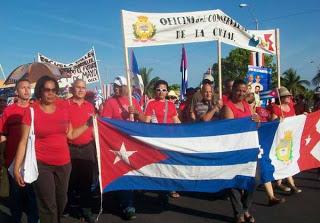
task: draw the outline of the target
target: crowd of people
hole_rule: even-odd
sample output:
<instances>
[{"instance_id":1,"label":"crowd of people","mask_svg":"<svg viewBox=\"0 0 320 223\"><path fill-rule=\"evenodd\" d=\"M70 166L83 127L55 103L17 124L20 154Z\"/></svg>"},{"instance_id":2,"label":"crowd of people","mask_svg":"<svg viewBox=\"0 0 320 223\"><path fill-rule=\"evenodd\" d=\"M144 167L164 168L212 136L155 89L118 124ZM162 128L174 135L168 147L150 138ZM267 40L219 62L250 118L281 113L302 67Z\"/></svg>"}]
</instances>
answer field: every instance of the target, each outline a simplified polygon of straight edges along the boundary
<instances>
[{"instance_id":1,"label":"crowd of people","mask_svg":"<svg viewBox=\"0 0 320 223\"><path fill-rule=\"evenodd\" d=\"M58 98L59 87L56 80L48 76L43 76L37 81L34 94L36 101L30 103L31 87L29 80L21 79L16 84L16 103L3 108L0 122L1 142L5 144L5 161L3 165L6 169L14 162L14 176L8 175L10 188L9 205L13 223L21 222L22 211L26 212L28 219L28 223L56 223L61 222L61 217L72 208L76 207L78 217L81 221L91 223L95 221L92 211L92 185L97 183L97 164L94 139L92 128L92 116L96 115L107 118L150 123L185 123L215 121L221 119L236 119L250 116L254 122L269 121L289 117L309 111L300 97L295 104L291 93L284 87L279 88L279 97L276 102L268 104L267 109L261 109L252 91L248 90L248 84L242 80L228 80L224 81L223 96L220 100L215 91L214 81L212 75L204 75L200 89L188 88L185 101L179 102L177 94L169 88L168 83L164 80L157 81L154 86L154 98L150 99L145 107L141 107L138 101L132 97L132 104L128 97L129 90L126 77L120 76L116 77L113 83L114 94L104 102L99 110L95 109L93 105L85 99L87 90L86 82L80 79L74 82L71 89L72 97L67 99ZM250 210L255 191L246 191L233 188L228 191L236 222L256 222ZM39 174L38 179L32 184L25 183L21 171L22 165L26 151L26 146L31 126L34 127L36 156ZM118 191L119 203L124 219L131 220L136 218L134 200L134 191ZM293 177L274 182L275 187L286 192L301 193L301 189L296 186ZM275 196L272 181L264 184L266 189L269 205L273 206L285 202L284 198ZM161 202L168 203L168 197L178 198L180 194L175 191L158 192ZM320 91L315 97L313 111L320 109ZM256 84L257 94L261 87Z\"/></svg>"}]
</instances>

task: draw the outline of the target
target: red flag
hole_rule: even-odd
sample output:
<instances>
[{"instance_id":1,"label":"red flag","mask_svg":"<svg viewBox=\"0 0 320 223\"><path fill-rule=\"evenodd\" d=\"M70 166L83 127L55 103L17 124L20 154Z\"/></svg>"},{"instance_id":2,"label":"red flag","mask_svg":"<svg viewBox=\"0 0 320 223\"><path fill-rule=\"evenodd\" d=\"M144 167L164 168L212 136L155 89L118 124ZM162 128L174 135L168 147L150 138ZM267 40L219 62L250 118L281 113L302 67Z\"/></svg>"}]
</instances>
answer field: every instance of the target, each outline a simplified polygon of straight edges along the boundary
<instances>
[{"instance_id":1,"label":"red flag","mask_svg":"<svg viewBox=\"0 0 320 223\"><path fill-rule=\"evenodd\" d=\"M167 157L159 151L154 149L150 146L130 136L123 133L112 127L108 124L102 121L98 120L99 138L100 143L101 175L101 179L102 188L109 184L130 171L135 170L147 165L166 159Z\"/></svg>"},{"instance_id":2,"label":"red flag","mask_svg":"<svg viewBox=\"0 0 320 223\"><path fill-rule=\"evenodd\" d=\"M319 111L312 113L308 114L306 120L304 128L301 139L300 157L298 161L298 165L299 165L301 171L314 168L320 167L320 111Z\"/></svg>"}]
</instances>

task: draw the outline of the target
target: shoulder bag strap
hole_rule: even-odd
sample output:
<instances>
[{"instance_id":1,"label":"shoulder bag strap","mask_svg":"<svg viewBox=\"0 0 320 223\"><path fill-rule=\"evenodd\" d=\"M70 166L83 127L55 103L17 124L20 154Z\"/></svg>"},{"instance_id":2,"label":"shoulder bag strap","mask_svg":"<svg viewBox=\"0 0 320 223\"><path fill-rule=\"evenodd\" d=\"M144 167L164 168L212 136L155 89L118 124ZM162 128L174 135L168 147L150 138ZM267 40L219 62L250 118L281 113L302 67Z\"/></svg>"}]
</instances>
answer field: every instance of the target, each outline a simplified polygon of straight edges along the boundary
<instances>
[{"instance_id":1,"label":"shoulder bag strap","mask_svg":"<svg viewBox=\"0 0 320 223\"><path fill-rule=\"evenodd\" d=\"M124 107L122 105L118 97L115 98L119 106L122 111L122 112L126 111Z\"/></svg>"},{"instance_id":2,"label":"shoulder bag strap","mask_svg":"<svg viewBox=\"0 0 320 223\"><path fill-rule=\"evenodd\" d=\"M163 123L167 123L168 108L168 100L165 100L165 111Z\"/></svg>"},{"instance_id":3,"label":"shoulder bag strap","mask_svg":"<svg viewBox=\"0 0 320 223\"><path fill-rule=\"evenodd\" d=\"M30 109L31 117L31 121L30 134L34 134L34 110L31 106Z\"/></svg>"}]
</instances>

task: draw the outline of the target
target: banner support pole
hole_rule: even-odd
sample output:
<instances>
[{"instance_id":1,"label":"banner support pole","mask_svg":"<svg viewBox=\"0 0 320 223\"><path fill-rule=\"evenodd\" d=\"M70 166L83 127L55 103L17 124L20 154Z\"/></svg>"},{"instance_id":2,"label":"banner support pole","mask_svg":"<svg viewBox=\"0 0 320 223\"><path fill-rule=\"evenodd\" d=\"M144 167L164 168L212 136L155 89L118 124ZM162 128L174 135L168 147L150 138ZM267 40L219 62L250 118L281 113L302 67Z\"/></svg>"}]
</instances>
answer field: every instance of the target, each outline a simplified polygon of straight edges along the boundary
<instances>
[{"instance_id":1,"label":"banner support pole","mask_svg":"<svg viewBox=\"0 0 320 223\"><path fill-rule=\"evenodd\" d=\"M123 9L121 12L121 22L123 34L124 50L125 64L125 68L127 80L128 94L129 105L131 106L133 105L132 100L132 93L131 78L129 66L128 50L125 37L124 28L123 13ZM130 120L133 121L134 121L134 117L133 114L130 114Z\"/></svg>"},{"instance_id":2,"label":"banner support pole","mask_svg":"<svg viewBox=\"0 0 320 223\"><path fill-rule=\"evenodd\" d=\"M102 184L101 167L101 154L99 138L99 132L98 128L97 117L96 116L92 116L93 120L93 128L94 136L96 147L97 161L98 165L99 177L100 197L100 210L98 215L96 218L96 222L98 222L99 218L103 211L103 191Z\"/></svg>"},{"instance_id":3,"label":"banner support pole","mask_svg":"<svg viewBox=\"0 0 320 223\"><path fill-rule=\"evenodd\" d=\"M219 89L219 99L222 99L222 79L221 64L221 42L220 37L217 42L217 46L218 62L218 73Z\"/></svg>"},{"instance_id":4,"label":"banner support pole","mask_svg":"<svg viewBox=\"0 0 320 223\"><path fill-rule=\"evenodd\" d=\"M0 64L0 68L2 73L2 75L4 79L5 81L6 79L3 69L2 64Z\"/></svg>"},{"instance_id":5,"label":"banner support pole","mask_svg":"<svg viewBox=\"0 0 320 223\"><path fill-rule=\"evenodd\" d=\"M101 77L100 75L98 63L95 50L93 45L92 48L92 49L94 53L94 58L96 63L97 69L97 74L99 78L100 88L101 92L104 92L103 91L103 87ZM103 97L104 97L103 93L102 93Z\"/></svg>"},{"instance_id":6,"label":"banner support pole","mask_svg":"<svg viewBox=\"0 0 320 223\"><path fill-rule=\"evenodd\" d=\"M277 63L277 88L280 88L281 86L281 78L280 61L280 31L278 28L275 30L276 36L276 47Z\"/></svg>"}]
</instances>

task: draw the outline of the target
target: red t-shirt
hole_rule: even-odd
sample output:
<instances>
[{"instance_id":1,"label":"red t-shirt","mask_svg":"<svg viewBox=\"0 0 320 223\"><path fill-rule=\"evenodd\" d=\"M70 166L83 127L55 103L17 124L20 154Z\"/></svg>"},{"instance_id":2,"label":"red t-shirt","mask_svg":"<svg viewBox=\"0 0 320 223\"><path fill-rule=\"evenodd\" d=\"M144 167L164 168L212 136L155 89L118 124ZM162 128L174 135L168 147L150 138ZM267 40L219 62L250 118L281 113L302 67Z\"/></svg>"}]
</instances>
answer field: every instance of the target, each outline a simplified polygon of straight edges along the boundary
<instances>
[{"instance_id":1,"label":"red t-shirt","mask_svg":"<svg viewBox=\"0 0 320 223\"><path fill-rule=\"evenodd\" d=\"M18 145L21 138L21 127L23 116L26 110L29 110L29 106L27 107L21 107L16 103L13 104L6 107L1 117L1 122L0 131L7 137L6 144L6 156L5 158L6 166L9 167L15 156Z\"/></svg>"},{"instance_id":2,"label":"red t-shirt","mask_svg":"<svg viewBox=\"0 0 320 223\"><path fill-rule=\"evenodd\" d=\"M113 97L108 99L104 104L101 116L103 117L115 119L125 120L129 120L129 118L130 118L128 109L129 105L129 100L127 96L122 96L120 97ZM132 98L132 102L134 107L140 112L142 112L141 108L136 99L134 98Z\"/></svg>"},{"instance_id":3,"label":"red t-shirt","mask_svg":"<svg viewBox=\"0 0 320 223\"><path fill-rule=\"evenodd\" d=\"M296 115L295 112L293 103L290 103L288 104L290 109L288 112L282 111L281 113L281 110L280 105L274 104L272 108L272 114L274 114L278 117L281 118L283 114L284 117L283 118L294 116Z\"/></svg>"},{"instance_id":4,"label":"red t-shirt","mask_svg":"<svg viewBox=\"0 0 320 223\"><path fill-rule=\"evenodd\" d=\"M41 109L39 104L34 104L34 118L35 138L35 142L36 154L37 160L39 160L46 164L59 166L64 165L70 162L70 158L69 149L67 142L67 132L70 121L69 111L67 107L62 105L56 106L56 110L52 113L46 113ZM30 110L26 110L26 111L23 117L22 123L31 126L31 115Z\"/></svg>"},{"instance_id":5,"label":"red t-shirt","mask_svg":"<svg viewBox=\"0 0 320 223\"><path fill-rule=\"evenodd\" d=\"M88 120L95 112L95 110L92 104L87 101L85 101L80 105L76 103L71 99L69 101L68 99L70 117L70 120L73 128L77 128L85 124ZM80 136L73 140L69 140L69 143L76 145L83 145L87 144L93 140L92 130L92 126L83 133Z\"/></svg>"},{"instance_id":6,"label":"red t-shirt","mask_svg":"<svg viewBox=\"0 0 320 223\"><path fill-rule=\"evenodd\" d=\"M158 100L154 99L149 101L146 107L145 114L147 116L151 116L155 113L158 123L164 123L165 109L165 101ZM177 114L176 108L173 102L167 101L168 103L167 119L166 123L174 123L173 117L178 115Z\"/></svg>"},{"instance_id":7,"label":"red t-shirt","mask_svg":"<svg viewBox=\"0 0 320 223\"><path fill-rule=\"evenodd\" d=\"M227 95L223 94L222 97L223 104L226 104L227 101L229 101L229 95Z\"/></svg>"},{"instance_id":8,"label":"red t-shirt","mask_svg":"<svg viewBox=\"0 0 320 223\"><path fill-rule=\"evenodd\" d=\"M236 107L234 103L230 100L226 102L225 106L226 106L231 109L232 113L233 111L234 117L235 119L240 118L242 118L246 117L251 116L251 113L250 106L244 99L242 102L244 109L243 111Z\"/></svg>"}]
</instances>

